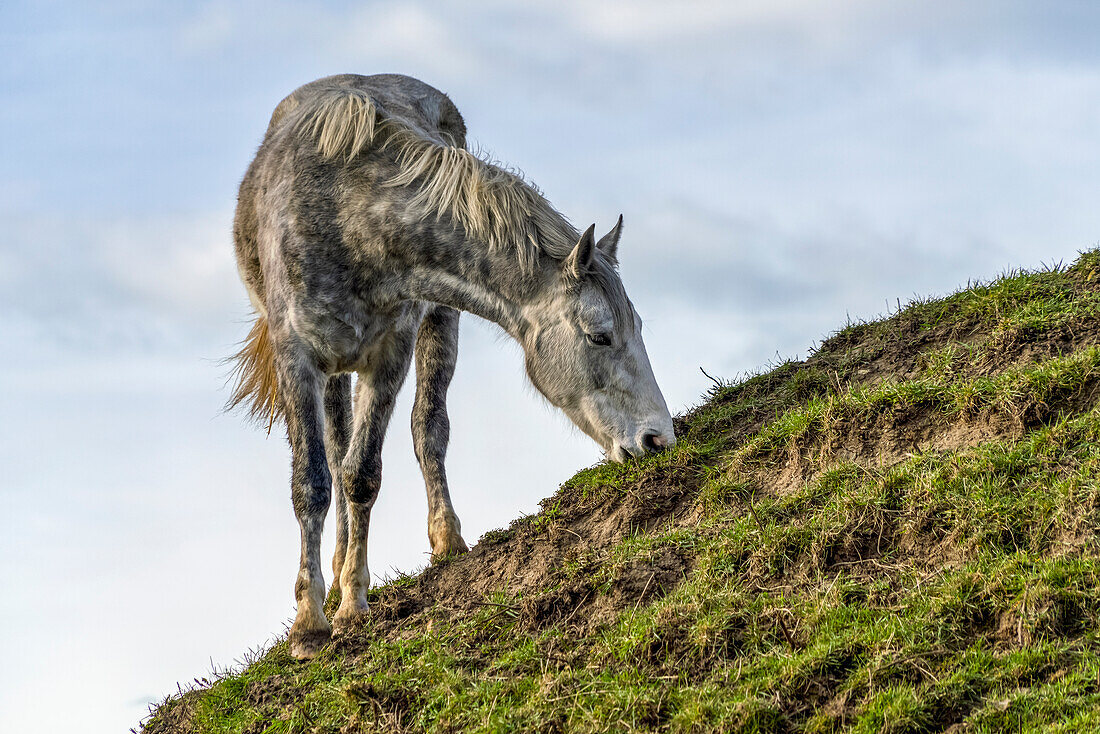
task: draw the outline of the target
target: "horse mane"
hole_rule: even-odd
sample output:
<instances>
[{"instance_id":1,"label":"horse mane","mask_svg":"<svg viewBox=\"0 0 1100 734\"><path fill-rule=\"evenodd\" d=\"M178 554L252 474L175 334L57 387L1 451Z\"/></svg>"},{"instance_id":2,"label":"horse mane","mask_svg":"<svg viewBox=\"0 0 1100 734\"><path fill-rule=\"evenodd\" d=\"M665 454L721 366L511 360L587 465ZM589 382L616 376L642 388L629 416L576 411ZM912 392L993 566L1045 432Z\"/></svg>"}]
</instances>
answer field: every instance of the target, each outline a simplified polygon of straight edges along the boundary
<instances>
[{"instance_id":1,"label":"horse mane","mask_svg":"<svg viewBox=\"0 0 1100 734\"><path fill-rule=\"evenodd\" d=\"M348 164L367 149L395 146L398 173L384 185L418 187L411 203L441 217L445 214L464 227L468 234L486 243L492 252L513 248L522 271L533 272L540 253L562 261L574 248L580 233L521 174L498 165L482 154L475 154L460 145L446 130L424 130L414 121L393 115L363 90L350 87L335 87L319 91L317 96L283 113L295 116L295 130L314 139L319 153L326 160L342 159Z\"/></svg>"}]
</instances>

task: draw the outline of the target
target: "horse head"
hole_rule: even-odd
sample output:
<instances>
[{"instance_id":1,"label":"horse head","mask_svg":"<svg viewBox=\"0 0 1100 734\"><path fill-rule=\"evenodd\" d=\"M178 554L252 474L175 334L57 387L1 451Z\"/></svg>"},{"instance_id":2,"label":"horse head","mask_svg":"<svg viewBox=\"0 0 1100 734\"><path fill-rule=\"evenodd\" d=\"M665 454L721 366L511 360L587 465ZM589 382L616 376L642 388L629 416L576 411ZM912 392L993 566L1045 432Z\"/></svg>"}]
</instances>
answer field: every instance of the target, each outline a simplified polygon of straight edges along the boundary
<instances>
[{"instance_id":1,"label":"horse head","mask_svg":"<svg viewBox=\"0 0 1100 734\"><path fill-rule=\"evenodd\" d=\"M594 225L589 227L547 282L542 294L525 309L527 328L521 336L527 373L536 388L604 449L608 458L618 462L674 446L676 441L671 416L653 374L641 333L641 322L626 293L617 270L617 252L622 222L621 215L615 227L597 242L594 237Z\"/></svg>"}]
</instances>

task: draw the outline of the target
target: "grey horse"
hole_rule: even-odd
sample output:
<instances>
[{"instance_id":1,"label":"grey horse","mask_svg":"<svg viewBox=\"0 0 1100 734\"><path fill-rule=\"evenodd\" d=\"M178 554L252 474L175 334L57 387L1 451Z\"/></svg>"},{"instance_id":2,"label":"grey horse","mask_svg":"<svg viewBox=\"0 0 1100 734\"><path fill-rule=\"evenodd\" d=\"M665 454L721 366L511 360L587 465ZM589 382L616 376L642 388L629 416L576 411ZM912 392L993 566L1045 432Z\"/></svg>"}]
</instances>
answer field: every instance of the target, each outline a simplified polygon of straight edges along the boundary
<instances>
[{"instance_id":1,"label":"grey horse","mask_svg":"<svg viewBox=\"0 0 1100 734\"><path fill-rule=\"evenodd\" d=\"M342 598L332 623L345 626L368 609L367 525L381 482L381 448L396 396L414 359L416 364L416 392L412 420L415 451L427 488L432 559L467 551L450 498L444 465L450 430L445 401L456 360L459 311L466 311L496 323L523 347L527 373L536 388L604 449L609 459L619 462L675 444L672 419L653 375L640 332L641 323L618 276L616 255L623 220L597 242L593 225L580 234L530 183L466 149L466 125L448 96L419 80L400 75L340 75L317 80L294 91L277 105L261 145L241 184L234 224L236 263L258 317L236 358L237 387L229 405L244 405L261 423L285 422L292 453L292 501L301 530L301 560L295 588L297 613L288 638L293 655L311 658L333 631L322 609L325 593L319 539L334 489L338 541L332 569Z\"/></svg>"}]
</instances>

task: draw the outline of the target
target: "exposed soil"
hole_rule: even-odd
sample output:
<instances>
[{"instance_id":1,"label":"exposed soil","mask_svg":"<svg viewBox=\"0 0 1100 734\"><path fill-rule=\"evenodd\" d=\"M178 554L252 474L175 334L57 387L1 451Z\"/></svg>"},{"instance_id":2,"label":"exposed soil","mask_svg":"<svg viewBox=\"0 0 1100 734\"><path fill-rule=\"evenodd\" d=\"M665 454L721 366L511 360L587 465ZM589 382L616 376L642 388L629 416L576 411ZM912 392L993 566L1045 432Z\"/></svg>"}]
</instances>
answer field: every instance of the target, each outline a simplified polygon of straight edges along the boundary
<instances>
[{"instance_id":1,"label":"exposed soil","mask_svg":"<svg viewBox=\"0 0 1100 734\"><path fill-rule=\"evenodd\" d=\"M349 651L378 634L393 639L418 629L430 619L445 620L481 609L485 596L498 591L523 600L516 608L523 626L533 630L565 623L583 635L627 606L649 600L675 586L690 569L690 560L664 548L648 561L635 561L615 571L606 594L597 593L590 577L605 550L630 534L685 522L693 506L694 490L658 482L632 487L624 496L587 499L567 493L555 497L556 519L545 525L517 521L510 529L486 536L465 555L428 568L412 584L378 590L372 600L371 622L367 627L345 634L335 642Z\"/></svg>"}]
</instances>

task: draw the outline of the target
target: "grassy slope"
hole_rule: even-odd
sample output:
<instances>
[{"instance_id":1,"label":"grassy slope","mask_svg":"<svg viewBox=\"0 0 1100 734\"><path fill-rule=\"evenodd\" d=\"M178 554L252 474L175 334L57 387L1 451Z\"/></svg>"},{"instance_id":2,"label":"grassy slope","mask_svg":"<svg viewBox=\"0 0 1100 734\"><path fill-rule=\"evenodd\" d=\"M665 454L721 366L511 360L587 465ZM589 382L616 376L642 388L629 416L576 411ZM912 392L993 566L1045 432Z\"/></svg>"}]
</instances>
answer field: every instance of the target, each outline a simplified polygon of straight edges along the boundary
<instances>
[{"instance_id":1,"label":"grassy slope","mask_svg":"<svg viewBox=\"0 0 1100 734\"><path fill-rule=\"evenodd\" d=\"M307 665L292 660L281 642L238 671L166 701L146 724L146 731L772 731L1100 731L1100 348L1100 251L1092 251L1069 268L1014 274L942 299L917 302L884 321L849 326L822 344L812 357L736 383L716 385L704 403L677 421L682 440L674 451L630 465L600 465L581 472L543 503L544 511L486 536L470 555L376 589L370 626L345 636Z\"/></svg>"}]
</instances>

